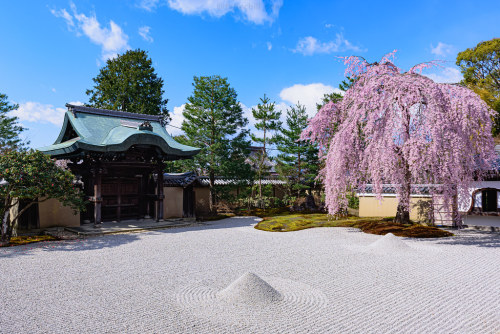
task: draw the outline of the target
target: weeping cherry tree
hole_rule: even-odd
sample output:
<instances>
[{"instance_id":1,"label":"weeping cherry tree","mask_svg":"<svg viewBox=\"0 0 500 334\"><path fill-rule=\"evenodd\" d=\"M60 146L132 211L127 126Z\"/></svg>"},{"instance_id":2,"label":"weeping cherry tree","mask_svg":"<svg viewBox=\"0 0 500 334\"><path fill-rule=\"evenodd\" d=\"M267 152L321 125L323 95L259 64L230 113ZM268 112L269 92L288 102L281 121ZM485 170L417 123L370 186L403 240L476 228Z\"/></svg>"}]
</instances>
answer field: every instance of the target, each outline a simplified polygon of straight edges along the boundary
<instances>
[{"instance_id":1,"label":"weeping cherry tree","mask_svg":"<svg viewBox=\"0 0 500 334\"><path fill-rule=\"evenodd\" d=\"M491 134L493 111L471 89L458 85L437 83L420 74L423 69L437 64L433 62L420 64L403 73L392 61L395 51L383 57L379 63L369 63L362 58L354 56L343 58L347 66L346 75L357 79L341 101L329 103L322 107L302 134L302 139L307 139L319 144L321 158L325 160L325 166L320 175L325 184L327 206L330 213L335 214L347 206L346 194L353 189L362 189L370 182L377 197L381 201L383 184L392 183L395 187L399 202L395 222L409 223L410 199L413 184L434 184L430 191L441 196L445 207L454 207L454 224L459 224L457 198L467 199L470 182L483 179L495 159L494 144Z\"/></svg>"}]
</instances>

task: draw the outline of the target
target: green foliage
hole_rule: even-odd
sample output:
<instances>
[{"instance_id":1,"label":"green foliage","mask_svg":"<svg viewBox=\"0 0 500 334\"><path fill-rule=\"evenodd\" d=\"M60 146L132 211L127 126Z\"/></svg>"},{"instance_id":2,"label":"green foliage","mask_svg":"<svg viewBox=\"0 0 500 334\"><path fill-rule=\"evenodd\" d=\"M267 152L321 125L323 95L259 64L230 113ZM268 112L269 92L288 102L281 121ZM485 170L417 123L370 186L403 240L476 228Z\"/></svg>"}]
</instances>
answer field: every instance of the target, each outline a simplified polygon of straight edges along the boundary
<instances>
[{"instance_id":1,"label":"green foliage","mask_svg":"<svg viewBox=\"0 0 500 334\"><path fill-rule=\"evenodd\" d=\"M252 115L256 121L255 125L255 129L263 131L263 136L261 137L251 134L251 137L254 142L261 143L265 147L267 143L274 143L275 139L267 135L269 131L275 131L281 127L281 123L280 119L281 115L281 111L275 110L275 102L270 103L270 99L264 94L264 97L259 99L261 102L257 105L257 109L252 108Z\"/></svg>"},{"instance_id":2,"label":"green foliage","mask_svg":"<svg viewBox=\"0 0 500 334\"><path fill-rule=\"evenodd\" d=\"M332 92L332 93L325 93L320 104L317 103L316 106L318 111L325 105L330 102L332 101L335 103L341 101L343 96L340 94L336 92Z\"/></svg>"},{"instance_id":3,"label":"green foliage","mask_svg":"<svg viewBox=\"0 0 500 334\"><path fill-rule=\"evenodd\" d=\"M0 187L0 198L4 201L0 213L3 219L2 224L2 242L8 242L12 234L13 227L23 212L33 204L42 202L50 198L54 198L60 201L63 205L68 206L75 210L83 210L84 206L83 196L78 188L73 184L74 176L72 173L57 166L53 160L39 151L31 150L22 152L14 151L10 151L0 156L0 178L8 182L8 184ZM21 200L29 201L27 205L23 210L18 212L17 216L11 217L8 213L9 209L17 204Z\"/></svg>"},{"instance_id":4,"label":"green foliage","mask_svg":"<svg viewBox=\"0 0 500 334\"><path fill-rule=\"evenodd\" d=\"M256 121L255 126L256 129L262 131L262 135L261 137L251 133L251 137L254 142L262 144L262 150L260 150L251 158L252 162L255 167L257 176L259 183L259 199L261 202L260 207L264 208L262 186L261 181L264 176L268 175L271 168L270 163L272 159L267 152L267 145L272 144L276 142L276 138L271 136L271 133L276 131L281 127L281 123L280 119L281 115L280 111L275 110L275 102L270 103L270 99L264 94L264 97L260 99L261 102L257 105L257 109L252 108L252 115Z\"/></svg>"},{"instance_id":5,"label":"green foliage","mask_svg":"<svg viewBox=\"0 0 500 334\"><path fill-rule=\"evenodd\" d=\"M196 161L192 159L188 159L186 160L180 160L165 162L165 172L170 173L183 173L189 171L197 171ZM184 135L178 135L173 137L177 142L183 144L188 145L192 145L189 139Z\"/></svg>"},{"instance_id":6,"label":"green foliage","mask_svg":"<svg viewBox=\"0 0 500 334\"><path fill-rule=\"evenodd\" d=\"M326 104L332 101L332 102L336 103L342 100L343 96L342 94L335 92L331 92L333 93L325 93L320 104L316 104L317 109L318 111ZM345 92L350 88L351 88L355 81L356 80L351 77L347 77L346 79L342 81L339 85L339 89L343 92Z\"/></svg>"},{"instance_id":7,"label":"green foliage","mask_svg":"<svg viewBox=\"0 0 500 334\"><path fill-rule=\"evenodd\" d=\"M480 95L483 100L493 109L497 111L497 115L494 118L493 136L500 134L500 38L494 38L494 39L477 44L476 47L467 49L457 55L456 65L460 66L464 79L462 83L466 85Z\"/></svg>"},{"instance_id":8,"label":"green foliage","mask_svg":"<svg viewBox=\"0 0 500 334\"><path fill-rule=\"evenodd\" d=\"M108 59L105 67L101 68L100 72L97 77L93 78L95 84L93 89L87 90L86 94L90 96L89 105L93 107L126 111L137 113L155 115L163 115L168 119L167 100L163 98L163 79L157 75L150 59L145 51L139 49L135 50L130 50L120 55L113 59Z\"/></svg>"},{"instance_id":9,"label":"green foliage","mask_svg":"<svg viewBox=\"0 0 500 334\"><path fill-rule=\"evenodd\" d=\"M24 128L17 123L18 119L17 117L12 117L8 116L8 112L15 110L19 107L18 105L9 103L8 98L5 94L0 93L0 153L11 150L19 149L22 145L22 141L19 137L20 133L25 130Z\"/></svg>"},{"instance_id":10,"label":"green foliage","mask_svg":"<svg viewBox=\"0 0 500 334\"><path fill-rule=\"evenodd\" d=\"M352 77L347 77L345 81L344 79L339 85L339 89L344 92L345 92L353 86L356 81L357 80Z\"/></svg>"},{"instance_id":11,"label":"green foliage","mask_svg":"<svg viewBox=\"0 0 500 334\"><path fill-rule=\"evenodd\" d=\"M216 199L215 176L224 176L245 182L252 178L252 172L249 165L245 161L249 153L250 143L247 130L242 129L249 121L243 117L242 107L238 101L235 89L231 87L226 78L216 76L208 76L194 77L193 88L193 94L189 97L183 113L185 119L182 125L182 129L185 134L185 143L197 147L201 147L201 152L188 164L192 163L191 167L198 172L209 176L211 195L211 209L213 210Z\"/></svg>"},{"instance_id":12,"label":"green foliage","mask_svg":"<svg viewBox=\"0 0 500 334\"><path fill-rule=\"evenodd\" d=\"M299 197L303 190L311 189L314 185L319 170L318 151L316 146L308 142L299 140L302 132L307 126L308 119L304 105L297 104L296 106L292 106L288 109L286 118L287 128L281 128L277 141L277 146L279 151L276 169L282 179L286 181L289 185L289 194Z\"/></svg>"},{"instance_id":13,"label":"green foliage","mask_svg":"<svg viewBox=\"0 0 500 334\"><path fill-rule=\"evenodd\" d=\"M349 193L347 194L348 202L348 207L354 209L359 209L359 197L357 197L355 193Z\"/></svg>"}]
</instances>

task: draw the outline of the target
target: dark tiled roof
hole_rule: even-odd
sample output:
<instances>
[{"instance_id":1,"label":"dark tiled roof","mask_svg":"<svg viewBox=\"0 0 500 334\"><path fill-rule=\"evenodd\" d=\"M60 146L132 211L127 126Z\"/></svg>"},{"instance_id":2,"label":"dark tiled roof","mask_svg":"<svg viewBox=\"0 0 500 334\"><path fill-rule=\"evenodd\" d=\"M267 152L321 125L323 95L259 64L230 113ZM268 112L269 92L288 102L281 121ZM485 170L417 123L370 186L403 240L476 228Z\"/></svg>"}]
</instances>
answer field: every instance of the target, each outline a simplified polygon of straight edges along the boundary
<instances>
[{"instance_id":1,"label":"dark tiled roof","mask_svg":"<svg viewBox=\"0 0 500 334\"><path fill-rule=\"evenodd\" d=\"M113 110L105 109L101 109L90 107L68 104L66 106L70 112L83 112L85 113L106 116L114 116L122 118L126 118L140 120L145 120L161 122L164 118L163 116L153 115L140 114L128 112Z\"/></svg>"},{"instance_id":2,"label":"dark tiled roof","mask_svg":"<svg viewBox=\"0 0 500 334\"><path fill-rule=\"evenodd\" d=\"M195 183L202 186L209 186L210 182L208 176L198 176L193 172L188 172L184 173L164 173L164 186L173 187L185 187ZM236 185L240 185L245 184L250 185L252 181L246 180L242 180L220 177L216 177L215 182L215 186ZM267 185L267 184L280 185L287 183L282 180L274 178L268 178L262 180L262 184ZM257 184L258 180L254 180L254 184Z\"/></svg>"},{"instance_id":3,"label":"dark tiled roof","mask_svg":"<svg viewBox=\"0 0 500 334\"><path fill-rule=\"evenodd\" d=\"M232 185L249 184L252 183L248 180L241 180L228 178L218 177L215 180L215 185ZM286 182L282 180L273 178L269 178L265 179L262 179L262 184L266 185L267 184L271 184L276 185L280 184L285 184ZM200 184L207 186L209 185L209 178L206 176L200 176L199 179ZM254 180L254 184L258 184L258 180Z\"/></svg>"},{"instance_id":4,"label":"dark tiled roof","mask_svg":"<svg viewBox=\"0 0 500 334\"><path fill-rule=\"evenodd\" d=\"M164 186L175 187L185 187L190 185L196 182L198 178L194 172L187 172L185 173L164 173Z\"/></svg>"},{"instance_id":5,"label":"dark tiled roof","mask_svg":"<svg viewBox=\"0 0 500 334\"><path fill-rule=\"evenodd\" d=\"M411 185L411 194L418 194L429 195L432 189L438 185L426 184L418 184L414 185ZM383 184L382 187L382 194L396 194L396 185L390 184ZM364 186L366 187L358 188L358 193L365 194L374 194L374 187L371 183Z\"/></svg>"}]
</instances>

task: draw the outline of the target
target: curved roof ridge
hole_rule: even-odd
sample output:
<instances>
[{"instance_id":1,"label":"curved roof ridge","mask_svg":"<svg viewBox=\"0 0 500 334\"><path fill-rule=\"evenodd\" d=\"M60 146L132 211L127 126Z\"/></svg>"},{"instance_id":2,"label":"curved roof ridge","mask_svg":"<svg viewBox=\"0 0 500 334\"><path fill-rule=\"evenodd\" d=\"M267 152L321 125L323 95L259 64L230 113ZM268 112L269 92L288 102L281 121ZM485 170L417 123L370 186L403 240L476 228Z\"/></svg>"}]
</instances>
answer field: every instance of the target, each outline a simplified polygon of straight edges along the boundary
<instances>
[{"instance_id":1,"label":"curved roof ridge","mask_svg":"<svg viewBox=\"0 0 500 334\"><path fill-rule=\"evenodd\" d=\"M153 115L141 114L129 112L121 111L106 109L95 108L91 107L74 105L70 104L66 104L67 109L73 113L76 112L87 113L92 114L117 117L134 119L160 122L161 123L163 119L163 116L157 115Z\"/></svg>"},{"instance_id":2,"label":"curved roof ridge","mask_svg":"<svg viewBox=\"0 0 500 334\"><path fill-rule=\"evenodd\" d=\"M68 110L65 115L64 123L57 140L53 145L38 149L52 156L60 158L81 155L85 152L98 152L102 153L115 152L125 152L135 145L146 145L158 148L158 154L162 155L164 160L173 160L190 158L198 153L201 149L179 143L169 135L164 126L162 116L142 115L125 112L78 106L67 104ZM150 121L151 127L145 130L139 126L146 121ZM138 120L137 124L130 124L130 120Z\"/></svg>"}]
</instances>

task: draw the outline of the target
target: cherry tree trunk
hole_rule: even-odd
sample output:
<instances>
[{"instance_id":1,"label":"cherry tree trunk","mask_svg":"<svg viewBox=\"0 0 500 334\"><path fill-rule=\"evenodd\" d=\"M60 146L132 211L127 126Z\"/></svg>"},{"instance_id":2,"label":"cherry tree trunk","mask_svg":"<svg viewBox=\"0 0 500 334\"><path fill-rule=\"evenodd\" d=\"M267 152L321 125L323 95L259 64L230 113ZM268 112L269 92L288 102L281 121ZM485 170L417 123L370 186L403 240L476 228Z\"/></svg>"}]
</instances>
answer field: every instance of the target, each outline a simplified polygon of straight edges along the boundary
<instances>
[{"instance_id":1,"label":"cherry tree trunk","mask_svg":"<svg viewBox=\"0 0 500 334\"><path fill-rule=\"evenodd\" d=\"M410 216L409 209L404 207L401 203L399 205L398 203L397 211L395 219L395 222L398 223L405 224L409 224L410 222Z\"/></svg>"},{"instance_id":2,"label":"cherry tree trunk","mask_svg":"<svg viewBox=\"0 0 500 334\"><path fill-rule=\"evenodd\" d=\"M459 194L455 193L452 198L452 218L453 222L452 226L459 229L463 228L462 221L458 208L458 195Z\"/></svg>"},{"instance_id":3,"label":"cherry tree trunk","mask_svg":"<svg viewBox=\"0 0 500 334\"><path fill-rule=\"evenodd\" d=\"M410 206L411 184L411 175L408 164L405 162L405 179L402 185L401 194L398 205L395 220L396 223L406 224L410 224Z\"/></svg>"}]
</instances>

